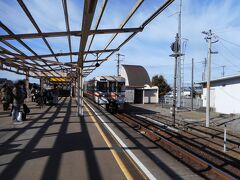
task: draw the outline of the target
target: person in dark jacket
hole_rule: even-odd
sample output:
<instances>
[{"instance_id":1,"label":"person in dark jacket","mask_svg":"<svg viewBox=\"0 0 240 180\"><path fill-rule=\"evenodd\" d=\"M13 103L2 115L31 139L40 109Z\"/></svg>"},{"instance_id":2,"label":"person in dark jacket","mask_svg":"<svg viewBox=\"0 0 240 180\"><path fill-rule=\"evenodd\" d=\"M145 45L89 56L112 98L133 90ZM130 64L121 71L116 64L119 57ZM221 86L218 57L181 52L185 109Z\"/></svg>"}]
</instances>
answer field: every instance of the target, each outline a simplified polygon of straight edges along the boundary
<instances>
[{"instance_id":1,"label":"person in dark jacket","mask_svg":"<svg viewBox=\"0 0 240 180\"><path fill-rule=\"evenodd\" d=\"M6 82L1 89L1 101L3 105L3 110L6 111L8 110L9 106L12 102L12 94L11 89L7 84Z\"/></svg>"},{"instance_id":2,"label":"person in dark jacket","mask_svg":"<svg viewBox=\"0 0 240 180\"><path fill-rule=\"evenodd\" d=\"M24 86L24 82L22 81L18 81L15 85L15 87L13 89L13 106L12 119L13 121L22 122L22 121L21 117L19 120L18 118L21 112L21 108L23 108L24 100L26 97L26 92Z\"/></svg>"}]
</instances>

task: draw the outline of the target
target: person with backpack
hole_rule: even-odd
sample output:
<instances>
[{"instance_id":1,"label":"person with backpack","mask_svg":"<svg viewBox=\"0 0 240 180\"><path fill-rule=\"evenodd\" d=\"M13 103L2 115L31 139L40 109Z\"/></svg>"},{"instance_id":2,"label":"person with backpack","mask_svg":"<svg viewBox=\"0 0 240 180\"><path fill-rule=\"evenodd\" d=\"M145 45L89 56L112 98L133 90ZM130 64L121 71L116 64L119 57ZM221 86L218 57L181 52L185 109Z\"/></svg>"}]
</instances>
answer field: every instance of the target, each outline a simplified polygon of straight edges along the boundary
<instances>
[{"instance_id":1,"label":"person with backpack","mask_svg":"<svg viewBox=\"0 0 240 180\"><path fill-rule=\"evenodd\" d=\"M23 81L19 81L15 84L15 88L14 86L12 93L13 93L13 103L12 120L15 122L22 123L23 117L23 108L24 100L26 97L26 92L24 87L24 83Z\"/></svg>"}]
</instances>

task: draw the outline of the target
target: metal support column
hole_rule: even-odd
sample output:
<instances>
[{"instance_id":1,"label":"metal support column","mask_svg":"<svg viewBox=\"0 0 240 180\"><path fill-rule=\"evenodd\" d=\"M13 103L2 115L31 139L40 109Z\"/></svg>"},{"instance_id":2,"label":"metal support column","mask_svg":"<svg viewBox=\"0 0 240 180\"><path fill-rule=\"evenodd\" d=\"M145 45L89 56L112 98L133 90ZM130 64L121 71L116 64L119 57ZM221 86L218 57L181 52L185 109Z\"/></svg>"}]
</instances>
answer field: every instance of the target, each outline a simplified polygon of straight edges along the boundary
<instances>
[{"instance_id":1,"label":"metal support column","mask_svg":"<svg viewBox=\"0 0 240 180\"><path fill-rule=\"evenodd\" d=\"M83 73L83 69L81 66L80 68L80 116L83 116L83 74L82 71Z\"/></svg>"},{"instance_id":2,"label":"metal support column","mask_svg":"<svg viewBox=\"0 0 240 180\"><path fill-rule=\"evenodd\" d=\"M77 99L77 115L80 115L80 107L81 109L80 104L80 69L78 69L77 72L77 97L76 95Z\"/></svg>"},{"instance_id":3,"label":"metal support column","mask_svg":"<svg viewBox=\"0 0 240 180\"><path fill-rule=\"evenodd\" d=\"M41 98L43 95L43 80L41 76L40 78L40 90Z\"/></svg>"},{"instance_id":4,"label":"metal support column","mask_svg":"<svg viewBox=\"0 0 240 180\"><path fill-rule=\"evenodd\" d=\"M26 82L25 86L27 94L27 101L30 101L30 95L29 82L29 73L27 70L26 75L26 79L25 84Z\"/></svg>"},{"instance_id":5,"label":"metal support column","mask_svg":"<svg viewBox=\"0 0 240 180\"><path fill-rule=\"evenodd\" d=\"M83 80L82 67L79 67L78 72L77 87L77 98L78 110L77 112L79 116L83 116Z\"/></svg>"}]
</instances>

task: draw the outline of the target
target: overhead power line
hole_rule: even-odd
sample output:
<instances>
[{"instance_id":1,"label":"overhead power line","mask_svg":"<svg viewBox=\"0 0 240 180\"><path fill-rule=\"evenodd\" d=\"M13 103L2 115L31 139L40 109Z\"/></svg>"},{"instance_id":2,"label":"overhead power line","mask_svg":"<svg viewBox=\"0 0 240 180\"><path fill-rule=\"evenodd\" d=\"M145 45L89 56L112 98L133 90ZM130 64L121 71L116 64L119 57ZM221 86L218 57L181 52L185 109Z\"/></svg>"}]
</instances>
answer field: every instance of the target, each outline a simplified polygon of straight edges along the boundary
<instances>
[{"instance_id":1,"label":"overhead power line","mask_svg":"<svg viewBox=\"0 0 240 180\"><path fill-rule=\"evenodd\" d=\"M240 47L240 45L225 39L218 36L217 35L218 38L224 41L229 43L238 47Z\"/></svg>"}]
</instances>

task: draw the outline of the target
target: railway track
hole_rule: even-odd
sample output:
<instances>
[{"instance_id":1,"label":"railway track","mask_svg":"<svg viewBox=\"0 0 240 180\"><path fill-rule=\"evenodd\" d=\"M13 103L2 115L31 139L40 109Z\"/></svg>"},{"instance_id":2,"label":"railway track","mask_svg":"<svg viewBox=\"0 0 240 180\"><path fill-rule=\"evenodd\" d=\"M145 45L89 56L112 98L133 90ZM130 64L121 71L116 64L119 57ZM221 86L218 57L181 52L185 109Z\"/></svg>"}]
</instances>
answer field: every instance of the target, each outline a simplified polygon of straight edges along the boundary
<instances>
[{"instance_id":1,"label":"railway track","mask_svg":"<svg viewBox=\"0 0 240 180\"><path fill-rule=\"evenodd\" d=\"M115 118L116 117L137 131L142 134L147 138L152 141L164 150L180 161L191 169L192 171L206 179L240 179L240 171L239 167L240 162L235 159L230 157L226 157L224 153L216 151L200 142L194 141L194 136L187 135L185 134L183 135L181 130L168 130L165 126L157 125L142 118L136 117L130 116L132 115L121 113L123 114L115 114ZM93 103L90 103L102 112L102 108Z\"/></svg>"},{"instance_id":2,"label":"railway track","mask_svg":"<svg viewBox=\"0 0 240 180\"><path fill-rule=\"evenodd\" d=\"M199 125L184 123L177 119L176 123L178 128L182 130L182 132L194 135L200 140L208 146L210 145L217 150L219 150L223 149L224 138L223 137L223 130L220 129L216 127L214 128L211 127L207 128L201 125ZM235 158L236 158L240 159L240 144L239 140L240 138L235 135L228 132L227 135L227 142L228 150L227 154ZM171 124L172 119L166 116L158 114L159 115L145 114L142 116L153 119L162 123L169 125Z\"/></svg>"},{"instance_id":3,"label":"railway track","mask_svg":"<svg viewBox=\"0 0 240 180\"><path fill-rule=\"evenodd\" d=\"M234 163L234 159L225 157L222 153L217 152L213 149L208 147L201 143L192 141L192 137L188 137L178 132L168 130L164 127L157 126L151 122L147 121L143 119L134 117L127 114L116 114L115 116L148 138L153 141L170 154L189 167L195 172L205 178L210 179L236 179L240 178L239 161Z\"/></svg>"}]
</instances>

